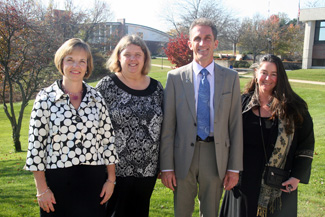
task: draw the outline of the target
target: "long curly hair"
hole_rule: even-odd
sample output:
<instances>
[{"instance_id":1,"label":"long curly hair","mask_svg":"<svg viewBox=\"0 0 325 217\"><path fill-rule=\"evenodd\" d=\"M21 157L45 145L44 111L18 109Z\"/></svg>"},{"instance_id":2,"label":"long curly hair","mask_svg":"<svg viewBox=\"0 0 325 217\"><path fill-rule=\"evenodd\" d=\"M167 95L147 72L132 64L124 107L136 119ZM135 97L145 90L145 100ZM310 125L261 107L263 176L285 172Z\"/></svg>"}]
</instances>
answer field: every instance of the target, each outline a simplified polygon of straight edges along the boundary
<instances>
[{"instance_id":1,"label":"long curly hair","mask_svg":"<svg viewBox=\"0 0 325 217\"><path fill-rule=\"evenodd\" d=\"M285 121L285 129L288 134L292 133L295 126L301 125L303 121L303 115L308 109L307 103L300 97L294 92L290 84L283 64L280 58L274 55L268 54L261 58L258 66L252 80L247 84L245 88L244 93L253 93L259 95L258 90L259 86L257 80L256 73L265 62L275 63L277 70L277 83L272 92L272 101L270 107L272 114L272 118L278 117Z\"/></svg>"}]
</instances>

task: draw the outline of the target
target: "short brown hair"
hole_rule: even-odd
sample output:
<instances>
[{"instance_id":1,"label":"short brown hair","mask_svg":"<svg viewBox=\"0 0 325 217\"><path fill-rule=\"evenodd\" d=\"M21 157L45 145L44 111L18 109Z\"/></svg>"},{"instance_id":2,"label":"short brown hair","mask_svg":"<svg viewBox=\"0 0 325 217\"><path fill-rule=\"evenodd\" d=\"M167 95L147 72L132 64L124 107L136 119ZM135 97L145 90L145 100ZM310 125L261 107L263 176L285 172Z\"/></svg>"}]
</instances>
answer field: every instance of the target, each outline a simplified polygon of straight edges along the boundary
<instances>
[{"instance_id":1,"label":"short brown hair","mask_svg":"<svg viewBox=\"0 0 325 217\"><path fill-rule=\"evenodd\" d=\"M121 63L120 65L119 57L121 53L127 46L131 44L139 46L143 52L145 56L144 61L144 65L141 71L142 75L146 75L149 73L151 65L151 57L150 52L144 41L138 36L136 35L125 35L119 42L115 48L112 54L108 60L106 64L107 68L112 72L121 72L122 70Z\"/></svg>"},{"instance_id":2,"label":"short brown hair","mask_svg":"<svg viewBox=\"0 0 325 217\"><path fill-rule=\"evenodd\" d=\"M190 40L191 38L191 30L196 26L207 26L211 28L212 29L213 37L214 35L214 40L217 40L217 28L213 21L207 18L202 18L204 17L196 19L195 19L192 23L190 27L189 32Z\"/></svg>"},{"instance_id":3,"label":"short brown hair","mask_svg":"<svg viewBox=\"0 0 325 217\"><path fill-rule=\"evenodd\" d=\"M88 78L91 76L93 69L93 58L91 53L91 49L89 45L81 39L77 38L73 38L68 40L64 43L61 46L56 52L54 59L54 62L56 67L63 76L64 74L62 67L63 59L68 55L72 53L75 49L79 48L84 50L87 54L87 70L85 75L84 78Z\"/></svg>"}]
</instances>

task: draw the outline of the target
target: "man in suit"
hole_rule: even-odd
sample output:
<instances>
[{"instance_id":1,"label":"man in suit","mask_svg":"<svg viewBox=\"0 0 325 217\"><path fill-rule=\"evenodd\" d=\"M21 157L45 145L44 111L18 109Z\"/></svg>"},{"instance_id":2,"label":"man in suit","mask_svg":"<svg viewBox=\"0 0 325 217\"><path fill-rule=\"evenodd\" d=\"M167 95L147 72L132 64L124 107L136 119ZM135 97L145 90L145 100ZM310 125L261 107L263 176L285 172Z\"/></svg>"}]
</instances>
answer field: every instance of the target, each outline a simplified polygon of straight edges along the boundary
<instances>
[{"instance_id":1,"label":"man in suit","mask_svg":"<svg viewBox=\"0 0 325 217\"><path fill-rule=\"evenodd\" d=\"M235 71L222 67L213 62L213 53L218 44L216 27L213 22L205 18L201 18L194 21L190 28L190 38L188 45L193 52L194 58L193 62L180 68L169 71L164 96L164 118L162 130L162 140L160 152L161 181L164 185L174 191L174 209L176 217L187 217L192 216L197 193L200 203L200 216L209 217L218 216L219 204L223 189L230 190L237 184L239 177L239 171L243 169L242 160L242 122L239 77ZM199 98L206 97L205 101ZM199 91L207 89L204 93Z\"/></svg>"}]
</instances>

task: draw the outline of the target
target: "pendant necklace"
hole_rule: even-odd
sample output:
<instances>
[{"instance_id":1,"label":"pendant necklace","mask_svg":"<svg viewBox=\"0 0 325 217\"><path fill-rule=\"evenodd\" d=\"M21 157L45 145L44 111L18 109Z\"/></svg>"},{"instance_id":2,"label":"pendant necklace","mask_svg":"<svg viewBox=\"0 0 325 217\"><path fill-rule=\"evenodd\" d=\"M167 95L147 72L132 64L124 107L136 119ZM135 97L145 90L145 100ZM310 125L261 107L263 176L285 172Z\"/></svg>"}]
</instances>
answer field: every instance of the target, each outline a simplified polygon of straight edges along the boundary
<instances>
[{"instance_id":1,"label":"pendant necklace","mask_svg":"<svg viewBox=\"0 0 325 217\"><path fill-rule=\"evenodd\" d=\"M79 93L74 93L68 92L68 91L64 89L64 92L69 95L69 96L71 99L72 100L78 100L79 98L79 94L80 96L83 92L84 91L77 92Z\"/></svg>"}]
</instances>

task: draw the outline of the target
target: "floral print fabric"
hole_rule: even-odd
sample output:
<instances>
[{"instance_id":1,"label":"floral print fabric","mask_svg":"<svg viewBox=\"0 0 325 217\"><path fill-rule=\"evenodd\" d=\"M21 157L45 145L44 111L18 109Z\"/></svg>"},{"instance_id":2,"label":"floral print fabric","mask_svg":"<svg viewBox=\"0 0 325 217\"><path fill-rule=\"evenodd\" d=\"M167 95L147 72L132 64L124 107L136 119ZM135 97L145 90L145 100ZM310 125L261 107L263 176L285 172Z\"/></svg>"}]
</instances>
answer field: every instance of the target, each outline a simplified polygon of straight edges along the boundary
<instances>
[{"instance_id":1,"label":"floral print fabric","mask_svg":"<svg viewBox=\"0 0 325 217\"><path fill-rule=\"evenodd\" d=\"M96 88L103 96L107 104L115 133L115 143L120 160L119 164L116 167L116 175L123 177L129 176L140 177L151 177L156 175L158 171L158 161L160 142L160 134L163 117L162 107L163 97L163 88L160 82L151 78L149 86L144 90L135 90L130 88L120 81L115 74L111 74L101 80L98 84Z\"/></svg>"}]
</instances>

